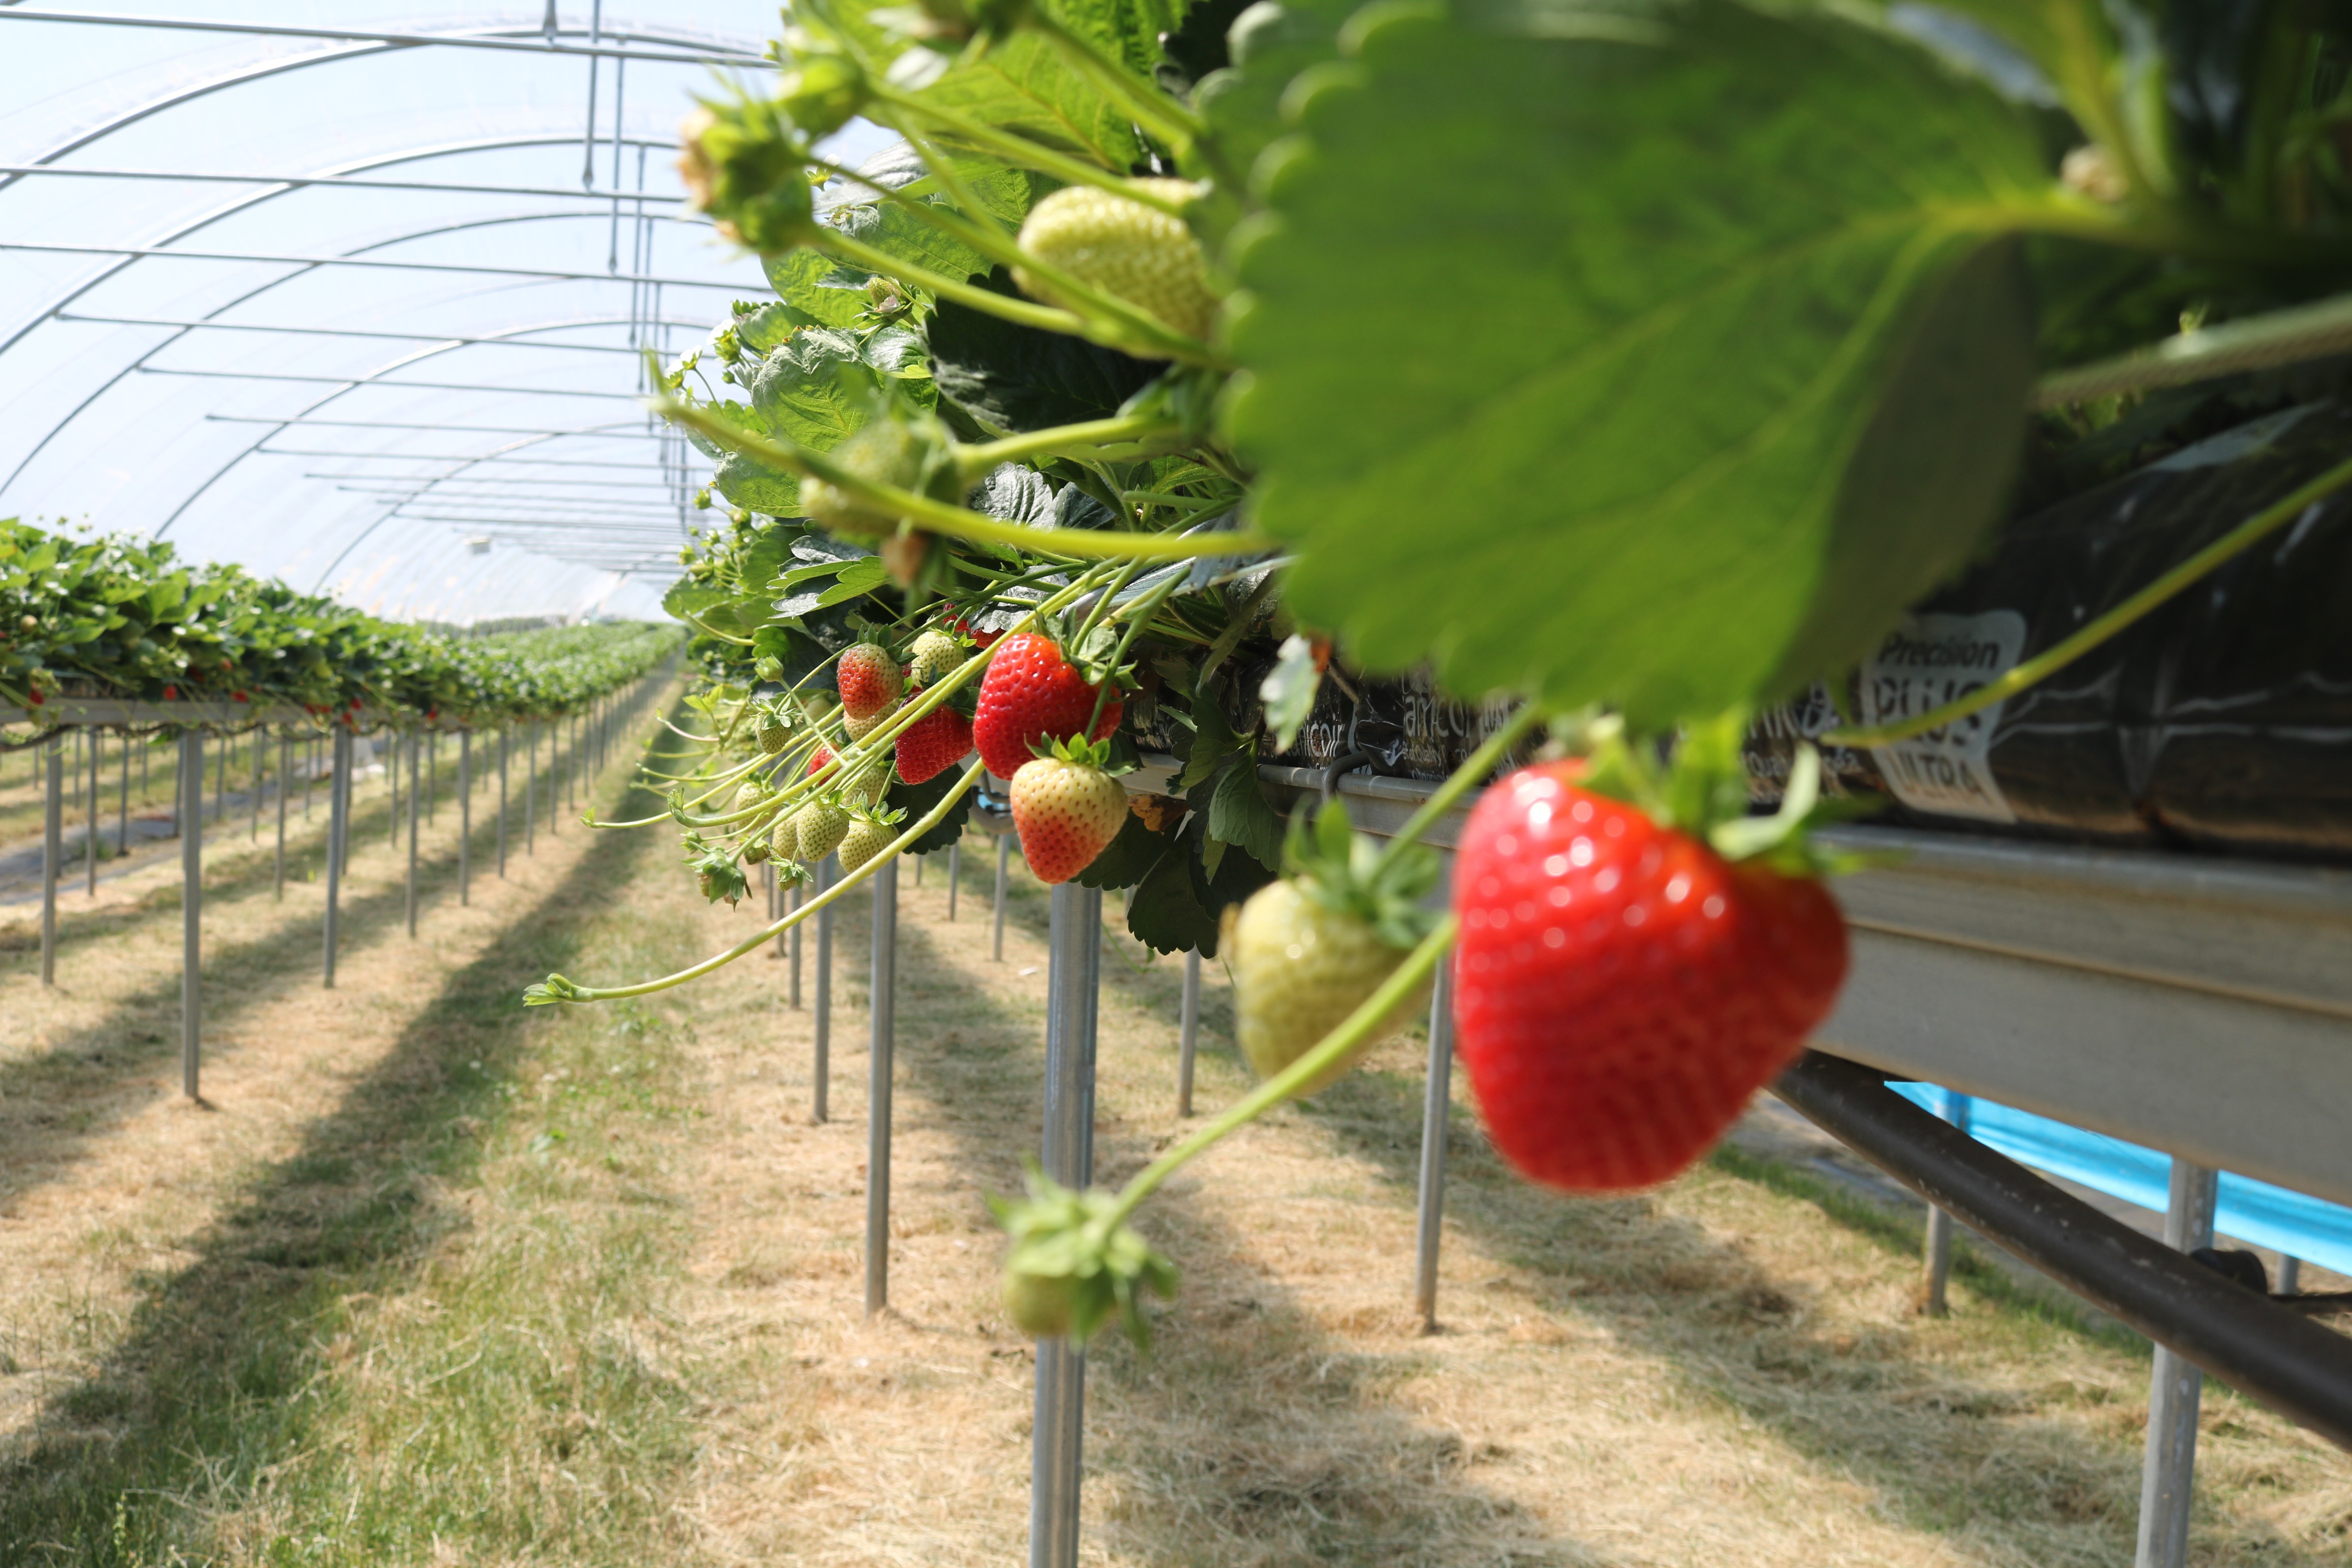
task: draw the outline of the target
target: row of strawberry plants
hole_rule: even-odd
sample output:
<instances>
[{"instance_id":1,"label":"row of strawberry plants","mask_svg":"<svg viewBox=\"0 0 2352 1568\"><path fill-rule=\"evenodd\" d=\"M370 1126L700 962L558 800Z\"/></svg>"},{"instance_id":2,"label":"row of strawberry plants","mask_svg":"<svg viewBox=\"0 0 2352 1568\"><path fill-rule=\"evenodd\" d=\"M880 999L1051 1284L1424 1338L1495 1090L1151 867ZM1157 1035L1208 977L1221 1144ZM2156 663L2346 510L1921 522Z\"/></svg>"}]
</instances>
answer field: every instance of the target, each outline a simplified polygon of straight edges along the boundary
<instances>
[{"instance_id":1,"label":"row of strawberry plants","mask_svg":"<svg viewBox=\"0 0 2352 1568\"><path fill-rule=\"evenodd\" d=\"M740 897L748 863L809 863L849 847L842 884L732 951L660 981L597 988L551 976L533 1001L591 1001L678 984L756 947L895 855L936 844L987 771L1007 779L1024 846L1042 874L1133 889L1136 935L1233 961L1242 1042L1265 1082L1115 1194L1039 1190L1009 1211L1008 1300L1036 1332L1088 1334L1171 1276L1127 1222L1166 1174L1255 1115L1327 1079L1395 1025L1451 950L1461 1048L1496 1143L1531 1177L1580 1192L1645 1186L1687 1165L1800 1047L1843 984L1845 942L1814 847L1820 760L1801 746L1774 815L1750 816L1738 752L1751 713L1818 680L1832 690L1905 612L1979 549L2033 440L2118 446L2147 412L2133 396L2091 395L2028 422L2035 378L2207 323L2311 299L2352 280L2352 179L2340 154L2347 31L2321 11L2266 11L2246 36L2135 22L2129 5L1961 0L1934 26L1897 10L1699 0L1520 6L1153 0L803 0L776 50L781 77L709 105L688 124L682 174L725 235L763 256L776 299L746 303L664 376L663 410L709 453L730 518L691 551L669 606L697 628L702 750L669 802L708 894ZM1519 705L1404 830L1381 845L1352 835L1339 809L1280 820L1255 765L1307 719L1337 646L1358 668L1430 667L1450 690ZM1876 744L1951 722L2046 675L2352 482L2352 462L2332 468L2029 665L1937 709L1837 740ZM1421 910L1434 870L1417 837L1549 725L1544 753L1487 790L1465 830L1446 913ZM1118 813L1111 773L1148 745L1180 757L1179 794ZM905 139L857 170L815 150L859 114Z\"/></svg>"},{"instance_id":2,"label":"row of strawberry plants","mask_svg":"<svg viewBox=\"0 0 2352 1568\"><path fill-rule=\"evenodd\" d=\"M603 624L465 638L387 622L226 564L184 563L168 543L131 537L66 534L8 519L0 522L0 702L35 716L58 694L155 701L291 702L320 715L364 713L371 721L444 718L487 725L564 715L640 676L678 647L676 628L633 623Z\"/></svg>"}]
</instances>

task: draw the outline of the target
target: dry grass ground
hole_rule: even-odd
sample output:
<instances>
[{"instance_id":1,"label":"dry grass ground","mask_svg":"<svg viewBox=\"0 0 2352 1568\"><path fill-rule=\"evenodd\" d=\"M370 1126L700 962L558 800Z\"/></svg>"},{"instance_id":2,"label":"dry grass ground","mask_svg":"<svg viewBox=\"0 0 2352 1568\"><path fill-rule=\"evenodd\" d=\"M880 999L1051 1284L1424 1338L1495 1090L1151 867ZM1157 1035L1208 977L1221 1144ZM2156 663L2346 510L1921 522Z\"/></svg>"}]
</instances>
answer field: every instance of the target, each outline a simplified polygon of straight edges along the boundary
<instances>
[{"instance_id":1,"label":"dry grass ground","mask_svg":"<svg viewBox=\"0 0 2352 1568\"><path fill-rule=\"evenodd\" d=\"M1025 1543L1031 1353L994 1310L996 1244L982 1194L1012 1189L1037 1131L1045 894L1017 872L1004 963L988 959L986 856L968 857L961 919L946 923L940 866L902 880L891 1312L862 1314L867 902L841 910L830 1124L810 1124L810 1019L786 1004L783 961L759 954L688 990L608 1006L523 1014L514 992L551 967L588 981L649 973L708 952L756 917L700 906L661 836L566 832L466 913L438 903L412 946L381 847L362 852L359 931L337 993L316 988L313 910L224 889L215 894L224 1016L203 1111L170 1097L175 913L152 891L70 938L65 994L0 1044L0 1563L972 1563L1018 1561ZM1731 1155L1646 1198L1575 1204L1519 1186L1457 1121L1439 1334L1421 1336L1409 1312L1418 1052L1405 1042L1322 1097L1246 1132L1175 1181L1144 1222L1186 1273L1151 1358L1108 1344L1089 1370L1086 1559L1115 1564L2114 1564L2129 1563L2147 1360L2137 1347L2045 1309L1988 1267L1964 1273L1950 1319L1918 1319L1904 1221L1862 1211L1780 1168ZM2352 1555L2352 1462L2236 1398L2209 1391L2194 1561L2318 1568ZM1097 1163L1116 1181L1180 1132L1172 1104L1178 966L1117 941L1105 962ZM1199 1096L1208 1108L1242 1089L1213 973ZM26 1018L26 953L0 953L0 1013Z\"/></svg>"}]
</instances>

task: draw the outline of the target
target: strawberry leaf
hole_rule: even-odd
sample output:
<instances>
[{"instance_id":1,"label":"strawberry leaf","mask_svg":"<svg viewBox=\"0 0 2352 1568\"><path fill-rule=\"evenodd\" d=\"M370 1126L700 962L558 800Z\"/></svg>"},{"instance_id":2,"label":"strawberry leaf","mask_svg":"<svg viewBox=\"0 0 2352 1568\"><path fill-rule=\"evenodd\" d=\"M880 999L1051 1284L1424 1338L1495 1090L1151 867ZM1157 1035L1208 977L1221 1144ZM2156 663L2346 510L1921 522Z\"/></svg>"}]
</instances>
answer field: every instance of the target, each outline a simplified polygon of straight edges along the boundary
<instances>
[{"instance_id":1,"label":"strawberry leaf","mask_svg":"<svg viewBox=\"0 0 2352 1568\"><path fill-rule=\"evenodd\" d=\"M1238 244L1231 345L1249 373L1228 416L1233 440L1260 468L1262 526L1303 547L1286 595L1300 619L1339 626L1364 663L1394 669L1433 658L1455 690L1529 689L1560 708L1612 700L1649 725L1721 711L1851 661L1921 593L1965 561L2001 500L2017 455L2032 359L2033 313L2012 237L2057 201L2035 132L2024 113L1910 43L1844 13L1699 0L1667 9L1507 3L1469 10L1375 6L1351 23L1352 65L1301 79L1288 96L1303 129L1258 163L1271 213ZM1475 311L1399 308L1473 300Z\"/></svg>"}]
</instances>

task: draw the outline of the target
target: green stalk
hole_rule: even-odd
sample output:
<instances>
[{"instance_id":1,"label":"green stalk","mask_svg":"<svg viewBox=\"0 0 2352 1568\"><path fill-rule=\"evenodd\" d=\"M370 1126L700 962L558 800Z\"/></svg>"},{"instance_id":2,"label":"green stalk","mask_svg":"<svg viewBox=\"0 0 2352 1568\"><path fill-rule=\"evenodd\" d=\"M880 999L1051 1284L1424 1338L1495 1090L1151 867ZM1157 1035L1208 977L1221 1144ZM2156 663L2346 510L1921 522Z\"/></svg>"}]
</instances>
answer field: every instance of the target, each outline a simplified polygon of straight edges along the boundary
<instances>
[{"instance_id":1,"label":"green stalk","mask_svg":"<svg viewBox=\"0 0 2352 1568\"><path fill-rule=\"evenodd\" d=\"M1457 767L1382 848L1383 858L1417 841L1427 829L1444 816L1468 791L1483 783L1511 750L1543 717L1542 710L1530 701Z\"/></svg>"},{"instance_id":2,"label":"green stalk","mask_svg":"<svg viewBox=\"0 0 2352 1568\"><path fill-rule=\"evenodd\" d=\"M2306 509L2352 484L2352 460L2346 460L2263 510L2054 646L1958 700L1915 716L1879 726L1832 730L1818 737L1819 743L1860 748L1893 744L1960 720L2028 689L2126 629L2223 564L2299 517Z\"/></svg>"},{"instance_id":3,"label":"green stalk","mask_svg":"<svg viewBox=\"0 0 2352 1568\"><path fill-rule=\"evenodd\" d=\"M955 803L976 783L985 765L976 759L953 789L931 810L877 856L824 892L742 942L717 955L661 979L629 986L596 988L576 986L559 975L551 975L543 986L530 988L547 994L535 996L526 994L526 1005L543 1005L556 1001L585 1003L648 994L686 984L750 953L861 884L904 851L906 847L942 821Z\"/></svg>"},{"instance_id":4,"label":"green stalk","mask_svg":"<svg viewBox=\"0 0 2352 1568\"><path fill-rule=\"evenodd\" d=\"M1046 37L1057 51L1153 135L1179 153L1208 136L1208 126L1181 104L1135 79L1124 63L1104 53L1093 40L1065 26L1043 8L1032 5L1024 12L1023 24Z\"/></svg>"},{"instance_id":5,"label":"green stalk","mask_svg":"<svg viewBox=\"0 0 2352 1568\"><path fill-rule=\"evenodd\" d=\"M1128 626L1110 660L1110 668L1115 671L1123 665L1129 648L1145 625L1184 579L1180 574L1160 586L1126 615ZM1083 733L1091 736L1105 707L1113 681L1108 678L1098 686L1095 707ZM1105 595L1106 605L1115 590Z\"/></svg>"},{"instance_id":6,"label":"green stalk","mask_svg":"<svg viewBox=\"0 0 2352 1568\"><path fill-rule=\"evenodd\" d=\"M709 438L714 443L801 477L823 480L872 509L896 514L927 531L986 543L1008 545L1031 553L1064 555L1075 559L1169 560L1242 553L1270 547L1276 542L1256 533L1223 533L1201 537L1118 532L1095 530L1037 529L998 520L896 487L879 484L853 474L826 457L742 432L695 407L666 396L649 400L654 411Z\"/></svg>"},{"instance_id":7,"label":"green stalk","mask_svg":"<svg viewBox=\"0 0 2352 1568\"><path fill-rule=\"evenodd\" d=\"M1181 425L1144 415L1119 416L1047 428L979 445L958 447L957 459L968 479L975 480L1002 463L1060 452L1065 447L1094 447L1183 436Z\"/></svg>"},{"instance_id":8,"label":"green stalk","mask_svg":"<svg viewBox=\"0 0 2352 1568\"><path fill-rule=\"evenodd\" d=\"M1053 175L1066 184L1092 185L1150 206L1172 217L1183 217L1182 206L1152 194L1135 190L1129 179L1002 131L959 112L916 99L877 81L872 88L877 100L904 112L927 119L976 145L987 148L1013 163Z\"/></svg>"},{"instance_id":9,"label":"green stalk","mask_svg":"<svg viewBox=\"0 0 2352 1568\"><path fill-rule=\"evenodd\" d=\"M1025 251L1000 229L984 228L952 210L908 197L902 191L883 186L839 165L813 160L813 163L860 184L1002 264L1018 268L1048 283L1070 303L1117 325L1116 341L1095 330L1082 332L1092 341L1140 349L1192 363L1209 363L1213 354L1207 345L1177 331L1137 306ZM894 268L908 269L916 267L875 250ZM1001 301L1010 298L987 289L978 291ZM926 274L935 279L946 275Z\"/></svg>"},{"instance_id":10,"label":"green stalk","mask_svg":"<svg viewBox=\"0 0 2352 1568\"><path fill-rule=\"evenodd\" d=\"M1456 919L1450 911L1383 983L1347 1019L1284 1069L1155 1160L1125 1185L1114 1206L1089 1226L1104 1238L1170 1176L1211 1146L1293 1097L1323 1072L1344 1061L1390 1013L1428 978L1454 940Z\"/></svg>"}]
</instances>

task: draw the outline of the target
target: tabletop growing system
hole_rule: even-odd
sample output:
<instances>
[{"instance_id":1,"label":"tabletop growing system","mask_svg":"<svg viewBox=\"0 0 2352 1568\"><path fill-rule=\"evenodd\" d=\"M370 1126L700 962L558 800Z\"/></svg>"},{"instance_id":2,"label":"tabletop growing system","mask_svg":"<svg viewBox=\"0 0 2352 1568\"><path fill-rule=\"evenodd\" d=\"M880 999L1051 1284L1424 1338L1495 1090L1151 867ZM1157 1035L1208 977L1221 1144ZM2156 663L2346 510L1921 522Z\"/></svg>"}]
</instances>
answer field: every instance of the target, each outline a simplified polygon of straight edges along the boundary
<instances>
[{"instance_id":1,"label":"tabletop growing system","mask_svg":"<svg viewBox=\"0 0 2352 1568\"><path fill-rule=\"evenodd\" d=\"M1926 1299L1939 1306L1957 1220L2157 1342L2136 1550L2145 1568L2183 1563L2204 1375L2352 1448L2348 1303L2212 1255L2217 1171L2352 1205L2352 854L2337 654L2316 650L2219 731L2238 759L2185 781L2146 742L2121 805L2000 759L2015 736L2120 727L2115 696L2229 663L2196 639L2262 595L2252 660L2340 614L2352 452L2335 423L2352 391L2352 33L2323 7L2242 6L2206 21L2096 0L1854 8L1706 0L1517 6L1315 0L798 0L772 38L585 16L387 32L0 7L0 40L237 40L218 67L0 167L0 203L143 190L167 219L90 238L12 229L0 258L53 279L35 311L0 319L0 364L74 363L0 489L26 517L81 502L60 478L131 423L168 434L174 458L90 502L105 527L12 521L0 537L0 725L47 768L44 973L54 948L67 731L178 738L185 894L184 1089L197 1094L204 742L228 747L277 745L280 843L295 751L324 742L331 815L323 977L331 985L356 736L386 738L415 871L419 778L451 733L464 811L494 742L503 856L511 745L527 752L524 833L536 831L542 731L574 769L661 719L640 774L662 809L591 830L674 835L703 898L764 904L753 934L674 973L516 976L520 1000L558 1008L659 995L755 952L786 952L793 1009L814 931L812 1118L827 1120L835 907L871 893L864 1310L887 1309L900 867L993 836L998 954L1013 853L1052 889L1042 1137L1026 1195L1003 1196L1004 1312L1035 1342L1032 1568L1079 1561L1087 1342L1107 1331L1144 1339L1181 1265L1153 1241L1153 1194L1189 1160L1427 1020L1417 1248L1398 1293L1434 1327L1454 1058L1510 1165L1572 1196L1644 1190L1689 1167L1764 1087L1933 1205ZM420 59L470 83L529 80L531 112L379 142L163 167L130 151L180 105ZM1094 1182L1097 1008L1108 892L1137 942L1183 962L1179 1139L1114 1192ZM1889 1080L1934 1083L2164 1150L2173 1168L2163 1241L2146 1238L1895 1093ZM1202 960L1226 967L1255 1091L1194 1115Z\"/></svg>"}]
</instances>

